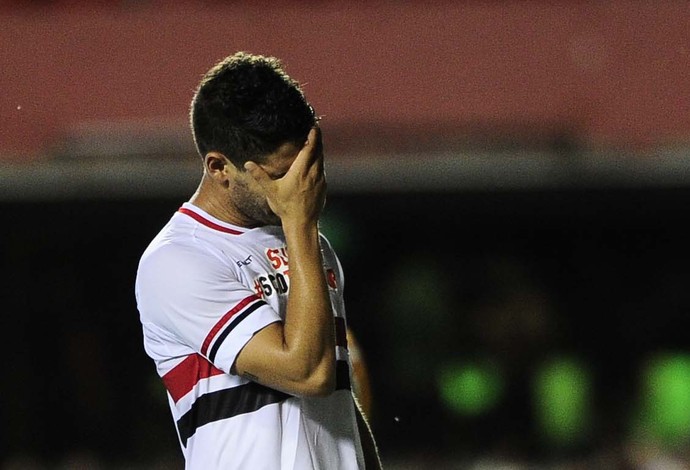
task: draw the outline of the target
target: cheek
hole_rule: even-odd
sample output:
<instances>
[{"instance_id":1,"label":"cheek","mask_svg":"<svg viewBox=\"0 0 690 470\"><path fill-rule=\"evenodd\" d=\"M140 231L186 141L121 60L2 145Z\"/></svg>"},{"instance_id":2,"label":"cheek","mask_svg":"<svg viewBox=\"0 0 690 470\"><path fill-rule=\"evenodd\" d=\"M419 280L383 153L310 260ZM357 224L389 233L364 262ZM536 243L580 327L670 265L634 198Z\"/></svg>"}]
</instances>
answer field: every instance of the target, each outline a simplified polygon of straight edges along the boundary
<instances>
[{"instance_id":1,"label":"cheek","mask_svg":"<svg viewBox=\"0 0 690 470\"><path fill-rule=\"evenodd\" d=\"M265 193L262 187L255 180L251 179L247 182L246 188L248 192L249 193L254 196L257 197L265 198Z\"/></svg>"},{"instance_id":2,"label":"cheek","mask_svg":"<svg viewBox=\"0 0 690 470\"><path fill-rule=\"evenodd\" d=\"M266 196L260 185L252 179L246 179L244 180L238 180L235 188L230 197L237 203L246 207L260 207L267 206Z\"/></svg>"},{"instance_id":3,"label":"cheek","mask_svg":"<svg viewBox=\"0 0 690 470\"><path fill-rule=\"evenodd\" d=\"M252 179L247 177L248 178L238 178L235 183L235 187L233 192L235 196L245 199L250 198L254 195L258 195L261 189L257 182Z\"/></svg>"},{"instance_id":4,"label":"cheek","mask_svg":"<svg viewBox=\"0 0 690 470\"><path fill-rule=\"evenodd\" d=\"M267 205L266 196L265 192L259 184L253 181L247 185L245 189L246 191L246 199L253 201L254 204L260 206Z\"/></svg>"}]
</instances>

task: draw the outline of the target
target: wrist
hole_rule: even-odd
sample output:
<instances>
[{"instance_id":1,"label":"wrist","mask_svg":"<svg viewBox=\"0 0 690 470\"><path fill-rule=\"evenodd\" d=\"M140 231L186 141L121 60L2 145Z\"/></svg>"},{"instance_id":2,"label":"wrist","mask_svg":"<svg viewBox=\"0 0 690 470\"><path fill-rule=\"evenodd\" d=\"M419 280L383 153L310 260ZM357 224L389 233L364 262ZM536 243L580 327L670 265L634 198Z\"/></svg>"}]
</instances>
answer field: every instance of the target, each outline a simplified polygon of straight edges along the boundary
<instances>
[{"instance_id":1,"label":"wrist","mask_svg":"<svg viewBox=\"0 0 690 470\"><path fill-rule=\"evenodd\" d=\"M320 236L317 222L310 222L304 221L300 222L294 221L283 222L283 229L290 258L297 256L300 258L307 256L311 253L320 255Z\"/></svg>"},{"instance_id":2,"label":"wrist","mask_svg":"<svg viewBox=\"0 0 690 470\"><path fill-rule=\"evenodd\" d=\"M319 232L317 219L301 218L285 218L280 220L286 236L295 235L302 237L306 235L315 235L318 237Z\"/></svg>"}]
</instances>

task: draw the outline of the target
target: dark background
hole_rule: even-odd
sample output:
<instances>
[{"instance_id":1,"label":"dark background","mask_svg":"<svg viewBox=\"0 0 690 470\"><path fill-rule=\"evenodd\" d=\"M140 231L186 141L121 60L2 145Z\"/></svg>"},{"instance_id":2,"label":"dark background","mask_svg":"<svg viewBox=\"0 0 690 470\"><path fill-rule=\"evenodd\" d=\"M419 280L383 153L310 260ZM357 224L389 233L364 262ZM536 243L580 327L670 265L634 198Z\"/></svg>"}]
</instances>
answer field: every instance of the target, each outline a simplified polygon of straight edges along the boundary
<instances>
[{"instance_id":1,"label":"dark background","mask_svg":"<svg viewBox=\"0 0 690 470\"><path fill-rule=\"evenodd\" d=\"M526 460L590 456L605 449L619 449L624 462L626 442L635 434L631 421L645 392L641 380L646 361L661 351L681 352L687 347L688 273L688 231L684 218L690 190L683 188L597 190L472 192L400 194L338 194L331 196L322 226L339 250L346 274L345 292L350 325L358 337L370 370L374 401L372 421L384 458L439 459L495 455ZM24 454L47 464L82 455L111 464L175 462L179 452L164 393L151 360L145 356L132 287L139 255L183 200L177 198L155 199L105 199L2 203L3 225L0 234L5 355L2 391L2 459ZM540 364L552 357L574 357L586 365L593 383L590 407L597 418L575 442L557 445L547 440L535 419L534 392L529 385ZM437 376L447 361L490 358L505 378L505 392L493 407L476 415L463 415L447 407L439 396ZM492 302L509 313L513 295L526 310L498 316L483 308ZM532 316L539 317L537 329L524 328ZM542 306L529 313L529 304ZM494 336L478 332L495 329Z\"/></svg>"}]
</instances>

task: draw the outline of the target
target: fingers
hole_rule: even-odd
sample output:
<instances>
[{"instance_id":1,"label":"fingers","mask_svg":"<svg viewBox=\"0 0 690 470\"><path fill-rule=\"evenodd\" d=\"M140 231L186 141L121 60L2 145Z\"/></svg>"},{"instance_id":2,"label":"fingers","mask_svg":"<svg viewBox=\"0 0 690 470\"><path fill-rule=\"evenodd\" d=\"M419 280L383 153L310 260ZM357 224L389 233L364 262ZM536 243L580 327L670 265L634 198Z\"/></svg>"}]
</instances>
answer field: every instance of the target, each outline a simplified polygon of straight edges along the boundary
<instances>
[{"instance_id":1,"label":"fingers","mask_svg":"<svg viewBox=\"0 0 690 470\"><path fill-rule=\"evenodd\" d=\"M298 171L303 174L307 172L308 170L318 159L323 157L323 147L320 127L315 127L310 130L305 144L298 154L292 166Z\"/></svg>"},{"instance_id":2,"label":"fingers","mask_svg":"<svg viewBox=\"0 0 690 470\"><path fill-rule=\"evenodd\" d=\"M315 133L315 144L316 148L314 150L314 154L316 158L323 158L323 144L322 133L321 128L317 126L312 129Z\"/></svg>"},{"instance_id":3,"label":"fingers","mask_svg":"<svg viewBox=\"0 0 690 470\"><path fill-rule=\"evenodd\" d=\"M318 157L322 152L323 148L322 137L322 133L320 128L317 126L311 129L308 135L304 150L306 150L312 158Z\"/></svg>"},{"instance_id":4,"label":"fingers","mask_svg":"<svg viewBox=\"0 0 690 470\"><path fill-rule=\"evenodd\" d=\"M323 173L324 165L324 159L323 144L322 133L320 127L315 127L316 134L315 147L313 151L313 156L316 163L316 169L319 173Z\"/></svg>"},{"instance_id":5,"label":"fingers","mask_svg":"<svg viewBox=\"0 0 690 470\"><path fill-rule=\"evenodd\" d=\"M299 151L295 159L291 165L286 175L310 175L314 176L323 173L324 164L323 161L323 146L321 132L319 127L313 127L310 131L304 145ZM247 161L244 165L245 170L258 182L265 187L269 186L274 181L263 167L252 161Z\"/></svg>"}]
</instances>

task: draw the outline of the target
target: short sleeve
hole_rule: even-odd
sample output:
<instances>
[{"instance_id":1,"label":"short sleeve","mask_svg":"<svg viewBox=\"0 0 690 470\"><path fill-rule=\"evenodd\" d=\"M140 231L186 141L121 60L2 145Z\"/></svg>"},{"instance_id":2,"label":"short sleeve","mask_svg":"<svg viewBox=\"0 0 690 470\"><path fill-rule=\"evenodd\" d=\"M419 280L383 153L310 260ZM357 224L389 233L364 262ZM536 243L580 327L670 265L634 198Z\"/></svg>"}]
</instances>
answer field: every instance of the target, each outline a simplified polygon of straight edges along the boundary
<instances>
[{"instance_id":1,"label":"short sleeve","mask_svg":"<svg viewBox=\"0 0 690 470\"><path fill-rule=\"evenodd\" d=\"M143 324L151 324L170 333L187 346L205 357L218 368L229 373L239 352L255 333L270 324L281 320L278 314L254 292L239 281L234 270L213 255L193 246L166 244L142 256L137 274L136 287L137 304Z\"/></svg>"},{"instance_id":2,"label":"short sleeve","mask_svg":"<svg viewBox=\"0 0 690 470\"><path fill-rule=\"evenodd\" d=\"M337 286L341 292L344 288L344 272L341 263L330 242L324 234L320 234L323 255L325 263L333 269L336 276Z\"/></svg>"}]
</instances>

